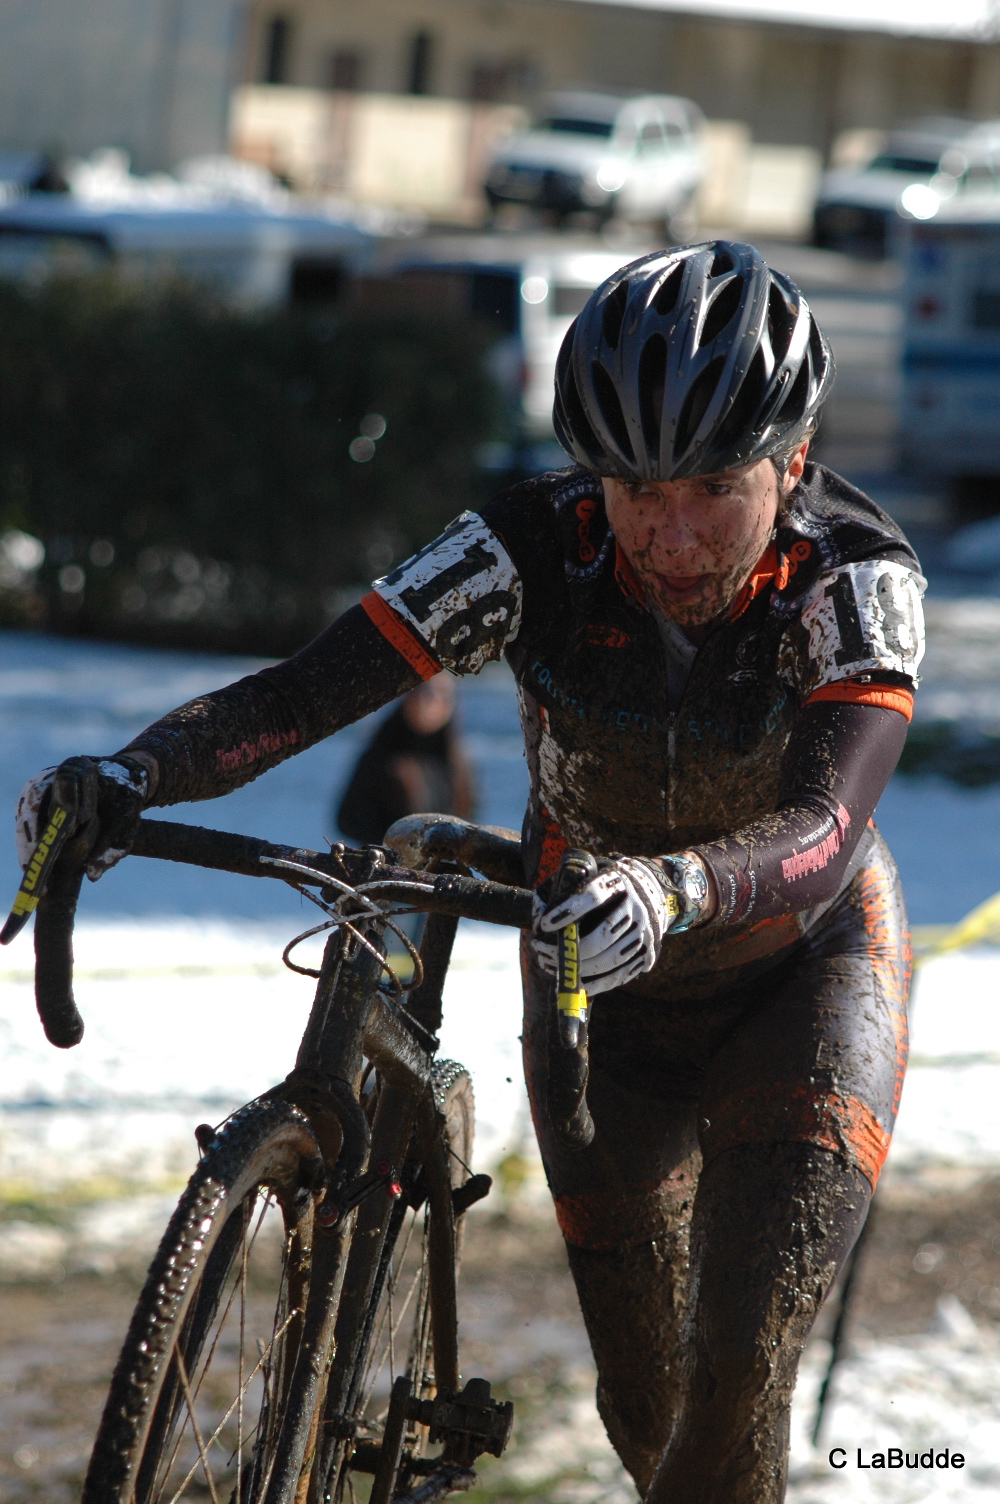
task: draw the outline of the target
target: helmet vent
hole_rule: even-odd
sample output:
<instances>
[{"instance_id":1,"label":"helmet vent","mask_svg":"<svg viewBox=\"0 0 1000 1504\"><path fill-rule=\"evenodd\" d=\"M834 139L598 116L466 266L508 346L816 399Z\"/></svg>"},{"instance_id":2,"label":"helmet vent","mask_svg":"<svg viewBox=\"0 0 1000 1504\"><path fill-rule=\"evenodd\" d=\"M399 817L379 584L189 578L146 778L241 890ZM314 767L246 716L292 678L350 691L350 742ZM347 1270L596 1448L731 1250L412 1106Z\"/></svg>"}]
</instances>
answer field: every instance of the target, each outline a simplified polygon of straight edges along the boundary
<instances>
[{"instance_id":1,"label":"helmet vent","mask_svg":"<svg viewBox=\"0 0 1000 1504\"><path fill-rule=\"evenodd\" d=\"M781 409L780 420L783 424L801 421L808 405L810 386L810 374L808 361L803 361L794 383Z\"/></svg>"},{"instance_id":2,"label":"helmet vent","mask_svg":"<svg viewBox=\"0 0 1000 1504\"><path fill-rule=\"evenodd\" d=\"M647 454L659 455L663 401L666 377L667 343L661 334L655 334L648 339L643 348L638 369L638 384L640 400L640 415L645 446Z\"/></svg>"},{"instance_id":3,"label":"helmet vent","mask_svg":"<svg viewBox=\"0 0 1000 1504\"><path fill-rule=\"evenodd\" d=\"M780 364L787 353L795 330L796 319L780 289L773 281L769 290L768 308L768 333L776 362Z\"/></svg>"},{"instance_id":4,"label":"helmet vent","mask_svg":"<svg viewBox=\"0 0 1000 1504\"><path fill-rule=\"evenodd\" d=\"M717 250L709 274L709 278L713 278L733 270L734 264L732 257L727 251Z\"/></svg>"},{"instance_id":5,"label":"helmet vent","mask_svg":"<svg viewBox=\"0 0 1000 1504\"><path fill-rule=\"evenodd\" d=\"M657 315L664 316L670 313L676 305L680 287L684 272L684 263L680 262L669 274L660 285L652 301L652 306Z\"/></svg>"},{"instance_id":6,"label":"helmet vent","mask_svg":"<svg viewBox=\"0 0 1000 1504\"><path fill-rule=\"evenodd\" d=\"M763 349L758 348L733 402L714 439L713 447L721 451L732 450L737 456L742 446L747 453L752 450L755 438L754 426L767 386L767 376ZM736 457L735 464L742 462Z\"/></svg>"},{"instance_id":7,"label":"helmet vent","mask_svg":"<svg viewBox=\"0 0 1000 1504\"><path fill-rule=\"evenodd\" d=\"M602 313L602 331L605 340L612 349L617 349L628 297L628 284L623 280L605 300Z\"/></svg>"},{"instance_id":8,"label":"helmet vent","mask_svg":"<svg viewBox=\"0 0 1000 1504\"><path fill-rule=\"evenodd\" d=\"M595 394L604 423L618 449L630 465L634 465L635 457L628 433L620 401L611 378L599 362L593 361L591 367L591 376Z\"/></svg>"},{"instance_id":9,"label":"helmet vent","mask_svg":"<svg viewBox=\"0 0 1000 1504\"><path fill-rule=\"evenodd\" d=\"M702 347L714 341L731 320L740 307L743 289L743 279L739 276L733 276L720 290L714 298L708 310L702 329L699 343Z\"/></svg>"},{"instance_id":10,"label":"helmet vent","mask_svg":"<svg viewBox=\"0 0 1000 1504\"><path fill-rule=\"evenodd\" d=\"M721 356L711 361L695 380L685 400L678 420L677 431L674 447L675 459L681 459L697 432L715 392L717 384L725 366L725 358Z\"/></svg>"},{"instance_id":11,"label":"helmet vent","mask_svg":"<svg viewBox=\"0 0 1000 1504\"><path fill-rule=\"evenodd\" d=\"M828 359L821 334L815 320L810 315L810 324L809 343L812 356L813 373L816 381L820 382L826 370Z\"/></svg>"},{"instance_id":12,"label":"helmet vent","mask_svg":"<svg viewBox=\"0 0 1000 1504\"><path fill-rule=\"evenodd\" d=\"M572 328L560 352L557 369L557 410L561 402L567 433L575 442L577 447L596 460L602 455L603 447L594 433L583 406L573 372L571 358Z\"/></svg>"}]
</instances>

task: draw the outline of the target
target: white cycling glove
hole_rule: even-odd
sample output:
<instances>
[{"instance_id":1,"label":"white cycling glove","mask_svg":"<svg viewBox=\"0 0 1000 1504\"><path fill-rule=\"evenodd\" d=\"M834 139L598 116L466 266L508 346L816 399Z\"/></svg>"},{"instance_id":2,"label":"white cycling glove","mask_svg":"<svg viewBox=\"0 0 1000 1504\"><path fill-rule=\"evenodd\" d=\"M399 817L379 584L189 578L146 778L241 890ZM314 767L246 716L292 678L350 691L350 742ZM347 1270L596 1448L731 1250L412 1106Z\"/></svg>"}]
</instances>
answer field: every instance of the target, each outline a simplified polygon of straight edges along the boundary
<instances>
[{"instance_id":1,"label":"white cycling glove","mask_svg":"<svg viewBox=\"0 0 1000 1504\"><path fill-rule=\"evenodd\" d=\"M47 799L56 770L52 765L28 780L20 792L15 811L15 835L17 859L22 870L25 870L38 842L41 833L43 804Z\"/></svg>"},{"instance_id":2,"label":"white cycling glove","mask_svg":"<svg viewBox=\"0 0 1000 1504\"><path fill-rule=\"evenodd\" d=\"M95 838L86 862L86 874L93 882L128 853L149 790L149 774L145 767L130 757L93 759L98 776ZM48 815L49 796L57 767L47 767L27 781L18 798L15 814L15 836L18 861L24 871L37 844Z\"/></svg>"},{"instance_id":3,"label":"white cycling glove","mask_svg":"<svg viewBox=\"0 0 1000 1504\"><path fill-rule=\"evenodd\" d=\"M534 945L542 969L555 976L558 962L557 941L547 939L573 921L579 924L579 980L590 995L617 988L656 965L664 935L688 929L704 912L708 903L708 885L701 865L689 856L662 858L669 872L660 863L644 858L618 857L602 865L598 875L575 894L550 907L535 894Z\"/></svg>"}]
</instances>

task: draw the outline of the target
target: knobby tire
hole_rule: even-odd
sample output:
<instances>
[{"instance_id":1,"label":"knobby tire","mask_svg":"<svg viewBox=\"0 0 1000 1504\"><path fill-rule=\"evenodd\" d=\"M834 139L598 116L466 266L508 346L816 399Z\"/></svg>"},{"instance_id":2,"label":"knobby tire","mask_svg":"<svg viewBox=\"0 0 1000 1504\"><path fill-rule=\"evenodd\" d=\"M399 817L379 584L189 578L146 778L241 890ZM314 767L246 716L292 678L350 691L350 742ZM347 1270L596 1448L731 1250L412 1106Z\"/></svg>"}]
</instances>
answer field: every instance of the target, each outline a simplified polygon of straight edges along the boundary
<instances>
[{"instance_id":1,"label":"knobby tire","mask_svg":"<svg viewBox=\"0 0 1000 1504\"><path fill-rule=\"evenodd\" d=\"M311 1192L323 1162L305 1115L285 1102L263 1099L240 1110L216 1135L188 1184L155 1255L118 1360L84 1486L81 1504L202 1504L257 1504L266 1490L280 1418L281 1395L293 1368L308 1275L314 1201Z\"/></svg>"}]
</instances>

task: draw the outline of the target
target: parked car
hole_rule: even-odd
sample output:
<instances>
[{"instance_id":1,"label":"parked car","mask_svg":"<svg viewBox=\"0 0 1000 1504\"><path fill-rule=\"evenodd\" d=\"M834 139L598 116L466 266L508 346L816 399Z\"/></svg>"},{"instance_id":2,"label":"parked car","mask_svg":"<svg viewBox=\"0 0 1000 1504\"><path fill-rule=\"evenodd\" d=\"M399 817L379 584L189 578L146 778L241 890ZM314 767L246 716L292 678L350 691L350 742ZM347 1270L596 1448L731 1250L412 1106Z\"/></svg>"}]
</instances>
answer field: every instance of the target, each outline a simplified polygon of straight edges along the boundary
<instances>
[{"instance_id":1,"label":"parked car","mask_svg":"<svg viewBox=\"0 0 1000 1504\"><path fill-rule=\"evenodd\" d=\"M479 320L492 333L491 365L508 404L516 440L513 453L507 445L492 446L483 456L483 467L498 471L538 471L568 462L554 438L551 417L556 356L567 329L594 289L625 262L643 254L640 246L627 252L607 250L598 242L552 235L511 235L420 238L385 248L378 259L380 275L404 284L414 303L464 313Z\"/></svg>"},{"instance_id":2,"label":"parked car","mask_svg":"<svg viewBox=\"0 0 1000 1504\"><path fill-rule=\"evenodd\" d=\"M868 259L881 259L896 253L900 221L899 208L902 195L911 187L927 188L942 171L950 180L962 176L962 154L952 155L972 128L969 121L945 117L918 120L891 132L878 152L866 163L858 167L828 170L821 179L813 214L813 244Z\"/></svg>"},{"instance_id":3,"label":"parked car","mask_svg":"<svg viewBox=\"0 0 1000 1504\"><path fill-rule=\"evenodd\" d=\"M112 264L129 276L176 274L208 285L236 306L251 307L283 302L331 302L339 295L346 276L366 268L377 238L347 218L295 206L270 208L248 203L98 204L82 202L71 195L35 192L0 205L0 277L38 276L53 271L81 272Z\"/></svg>"},{"instance_id":4,"label":"parked car","mask_svg":"<svg viewBox=\"0 0 1000 1504\"><path fill-rule=\"evenodd\" d=\"M616 215L630 221L657 222L669 230L683 223L705 168L700 136L703 118L696 104L680 97L655 95L624 98L602 93L569 92L549 95L534 129L504 137L495 146L485 179L485 192L492 211L503 205L517 205L543 212L558 224L585 210L601 224Z\"/></svg>"}]
</instances>

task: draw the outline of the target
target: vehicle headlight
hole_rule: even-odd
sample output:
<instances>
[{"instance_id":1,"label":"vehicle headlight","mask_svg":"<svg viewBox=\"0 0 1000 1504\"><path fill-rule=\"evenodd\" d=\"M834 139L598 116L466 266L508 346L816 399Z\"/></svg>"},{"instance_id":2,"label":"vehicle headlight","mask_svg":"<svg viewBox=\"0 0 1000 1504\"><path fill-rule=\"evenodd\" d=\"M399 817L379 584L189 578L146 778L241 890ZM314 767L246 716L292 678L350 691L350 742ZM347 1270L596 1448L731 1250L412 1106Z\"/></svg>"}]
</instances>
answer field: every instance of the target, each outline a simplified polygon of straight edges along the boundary
<instances>
[{"instance_id":1,"label":"vehicle headlight","mask_svg":"<svg viewBox=\"0 0 1000 1504\"><path fill-rule=\"evenodd\" d=\"M925 221L934 217L941 205L941 198L930 186L920 183L913 183L903 190L899 201L901 209L917 220Z\"/></svg>"},{"instance_id":2,"label":"vehicle headlight","mask_svg":"<svg viewBox=\"0 0 1000 1504\"><path fill-rule=\"evenodd\" d=\"M601 163L596 172L596 181L599 187L608 192L617 192L623 185L626 178L626 172L622 164L612 161Z\"/></svg>"}]
</instances>

